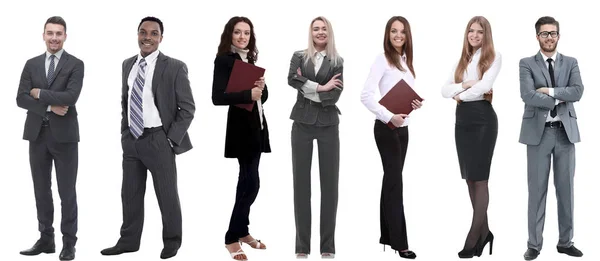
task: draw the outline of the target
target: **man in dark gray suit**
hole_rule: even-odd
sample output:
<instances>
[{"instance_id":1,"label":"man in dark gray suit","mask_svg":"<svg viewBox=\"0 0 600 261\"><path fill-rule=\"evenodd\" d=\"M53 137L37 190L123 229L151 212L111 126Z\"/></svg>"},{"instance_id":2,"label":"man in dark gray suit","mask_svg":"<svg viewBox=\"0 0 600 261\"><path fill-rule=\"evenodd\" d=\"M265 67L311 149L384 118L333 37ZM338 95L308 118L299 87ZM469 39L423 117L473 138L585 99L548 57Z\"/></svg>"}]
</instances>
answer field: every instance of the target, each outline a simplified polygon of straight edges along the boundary
<instances>
[{"instance_id":1,"label":"man in dark gray suit","mask_svg":"<svg viewBox=\"0 0 600 261\"><path fill-rule=\"evenodd\" d=\"M78 163L78 153L79 131L77 116L77 111L75 105L81 92L84 75L84 62L64 51L63 45L66 40L66 24L63 18L55 16L48 19L45 24L43 36L47 49L45 53L27 61L22 73L16 100L18 106L27 110L27 115L24 131L23 138L29 141L29 150L30 166L33 180L37 211L38 225L41 236L32 248L19 252L23 255L37 255L41 253L55 253L53 220L54 212L51 185L51 172L53 161L55 166L57 184L62 208L61 231L63 235L63 248L59 256L60 260L73 260L75 256L75 250L77 227L77 217L76 182Z\"/></svg>"},{"instance_id":2,"label":"man in dark gray suit","mask_svg":"<svg viewBox=\"0 0 600 261\"><path fill-rule=\"evenodd\" d=\"M123 61L122 84L122 118L121 127L123 155L123 173L122 192L123 222L120 232L121 236L116 245L101 251L102 255L116 255L139 250L144 218L144 197L146 186L147 170L151 172L160 210L162 214L164 247L159 257L163 259L175 256L181 244L182 234L182 219L177 187L177 176L175 156L193 148L187 131L194 116L195 106L189 81L187 67L185 63L162 54L158 49L163 37L164 28L161 21L153 16L142 19L138 27L138 42L141 53Z\"/></svg>"},{"instance_id":3,"label":"man in dark gray suit","mask_svg":"<svg viewBox=\"0 0 600 261\"><path fill-rule=\"evenodd\" d=\"M541 50L534 56L521 59L520 64L520 87L521 97L525 105L519 142L527 145L528 199L528 229L529 233L528 248L524 255L525 260L533 260L538 256L542 247L547 190L549 178L550 166L553 165L554 180L558 205L559 239L557 246L558 252L573 256L579 257L583 255L573 244L573 197L575 162L575 148L574 144L580 141L574 103L580 100L584 90L577 61L576 59L557 53L556 48L560 38L558 21L551 17L542 17L534 25Z\"/></svg>"}]
</instances>

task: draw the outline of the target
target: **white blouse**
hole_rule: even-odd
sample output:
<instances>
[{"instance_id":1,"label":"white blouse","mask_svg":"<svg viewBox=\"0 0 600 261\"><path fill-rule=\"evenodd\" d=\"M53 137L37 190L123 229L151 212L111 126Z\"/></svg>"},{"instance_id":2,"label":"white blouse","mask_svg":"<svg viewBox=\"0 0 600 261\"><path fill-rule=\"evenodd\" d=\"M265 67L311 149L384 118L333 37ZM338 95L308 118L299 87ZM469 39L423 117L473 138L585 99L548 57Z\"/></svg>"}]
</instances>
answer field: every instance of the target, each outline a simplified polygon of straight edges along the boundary
<instances>
[{"instance_id":1,"label":"white blouse","mask_svg":"<svg viewBox=\"0 0 600 261\"><path fill-rule=\"evenodd\" d=\"M361 101L367 109L374 113L377 119L387 124L395 114L391 112L378 102L379 100L401 80L404 79L408 85L414 88L415 84L415 80L406 63L406 55L402 54L400 62L405 71L401 71L393 65L390 65L387 60L384 53L378 55L373 63L361 94ZM409 118L406 118L401 127L408 126ZM376 95L375 93L378 88L380 95Z\"/></svg>"},{"instance_id":2,"label":"white blouse","mask_svg":"<svg viewBox=\"0 0 600 261\"><path fill-rule=\"evenodd\" d=\"M462 88L462 83L455 83L454 76L458 62L454 66L449 77L442 88L441 92L444 98L454 98L457 94L462 102L466 102L484 100L484 94L492 89L493 84L501 68L502 59L500 53L496 52L494 61L488 70L483 75L482 79L480 81L479 76L478 64L480 60L481 52L481 47L475 53L471 61L468 65L463 75L463 83L471 80L479 80L479 81L471 87L466 90Z\"/></svg>"}]
</instances>

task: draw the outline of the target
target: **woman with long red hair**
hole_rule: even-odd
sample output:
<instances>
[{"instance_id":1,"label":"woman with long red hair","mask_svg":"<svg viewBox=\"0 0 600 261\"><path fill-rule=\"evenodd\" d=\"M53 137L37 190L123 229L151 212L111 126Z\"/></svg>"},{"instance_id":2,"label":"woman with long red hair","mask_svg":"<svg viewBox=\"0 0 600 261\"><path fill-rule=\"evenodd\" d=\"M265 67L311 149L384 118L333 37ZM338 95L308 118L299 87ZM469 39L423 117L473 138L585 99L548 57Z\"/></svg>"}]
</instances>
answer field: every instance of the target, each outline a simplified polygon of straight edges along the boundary
<instances>
[{"instance_id":1,"label":"woman with long red hair","mask_svg":"<svg viewBox=\"0 0 600 261\"><path fill-rule=\"evenodd\" d=\"M469 22L465 31L461 58L453 69L451 75L442 88L442 95L446 98L451 98L457 101L455 132L455 139L462 178L466 180L473 210L473 215L471 227L466 239L463 250L458 253L460 258L471 258L475 256L480 256L485 245L489 242L491 255L494 237L488 226L487 210L489 201L488 183L490 168L498 132L498 122L496 114L491 104L492 86L501 68L501 55L495 51L493 42L491 26L487 19L481 16L475 16Z\"/></svg>"}]
</instances>

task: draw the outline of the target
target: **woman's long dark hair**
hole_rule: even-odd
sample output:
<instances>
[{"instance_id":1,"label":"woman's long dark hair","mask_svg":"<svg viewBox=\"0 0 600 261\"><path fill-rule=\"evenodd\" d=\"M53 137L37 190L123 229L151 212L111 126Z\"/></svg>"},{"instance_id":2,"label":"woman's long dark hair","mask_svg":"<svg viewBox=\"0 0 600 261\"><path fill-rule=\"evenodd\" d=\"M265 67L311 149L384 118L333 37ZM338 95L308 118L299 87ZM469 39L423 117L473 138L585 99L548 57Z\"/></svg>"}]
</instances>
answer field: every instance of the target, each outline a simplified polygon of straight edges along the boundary
<instances>
[{"instance_id":1,"label":"woman's long dark hair","mask_svg":"<svg viewBox=\"0 0 600 261\"><path fill-rule=\"evenodd\" d=\"M254 32L254 28L252 22L248 18L239 16L234 16L227 22L221 35L220 45L219 43L217 55L231 53L232 37L235 25L240 22L243 22L248 24L250 28L250 38L247 47L248 51L247 58L249 63L255 63L258 58L258 51L256 47L256 40Z\"/></svg>"}]
</instances>

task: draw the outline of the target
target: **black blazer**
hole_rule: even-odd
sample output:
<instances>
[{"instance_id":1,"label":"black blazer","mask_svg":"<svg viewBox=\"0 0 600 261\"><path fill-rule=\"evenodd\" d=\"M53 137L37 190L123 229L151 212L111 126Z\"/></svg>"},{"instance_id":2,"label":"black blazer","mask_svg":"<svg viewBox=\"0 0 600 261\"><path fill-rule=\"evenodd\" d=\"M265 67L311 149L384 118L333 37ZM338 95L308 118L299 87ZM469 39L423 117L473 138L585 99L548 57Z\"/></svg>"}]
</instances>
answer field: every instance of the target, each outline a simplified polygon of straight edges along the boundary
<instances>
[{"instance_id":1,"label":"black blazer","mask_svg":"<svg viewBox=\"0 0 600 261\"><path fill-rule=\"evenodd\" d=\"M212 99L214 105L229 105L226 133L225 150L225 158L231 158L250 157L262 152L271 152L267 122L263 112L263 129L261 132L259 113L256 104L251 112L232 105L239 104L249 104L257 102L251 100L251 90L232 93L225 93L226 89L235 59L242 60L238 53L227 53L229 54L218 55L215 59L213 82ZM261 97L262 104L266 103L268 96L268 89L266 84Z\"/></svg>"},{"instance_id":2,"label":"black blazer","mask_svg":"<svg viewBox=\"0 0 600 261\"><path fill-rule=\"evenodd\" d=\"M160 52L158 55L152 81L152 89L154 96L154 102L159 112L162 123L162 127L166 134L173 144L173 150L175 154L181 154L188 151L193 148L190 138L187 131L194 117L195 109L195 105L188 77L188 70L186 64L181 61L167 56ZM137 55L127 59L123 62L122 81L122 110L121 133L123 136L129 130L128 117L128 91L129 93L128 78L138 56Z\"/></svg>"},{"instance_id":3,"label":"black blazer","mask_svg":"<svg viewBox=\"0 0 600 261\"><path fill-rule=\"evenodd\" d=\"M319 92L320 103L312 101L304 97L301 87L309 80L316 82L321 85L323 85L330 81L333 76L339 73L342 73L337 79L343 80L343 59L340 59L335 67L332 60L328 56L324 57L322 64L318 72L314 72L314 65L310 59L306 65L304 58L304 51L297 51L292 55L288 75L288 84L297 90L297 99L290 115L290 119L301 123L319 126L330 126L339 124L339 117L340 111L336 104L340 97L343 87L339 88L335 88L326 92ZM302 75L297 74L297 68L300 68Z\"/></svg>"},{"instance_id":4,"label":"black blazer","mask_svg":"<svg viewBox=\"0 0 600 261\"><path fill-rule=\"evenodd\" d=\"M39 134L43 120L46 116L50 122L49 127L53 136L57 141L62 143L71 142L80 142L76 105L75 105L81 92L84 75L84 63L80 60L64 51L55 69L55 79L48 85L45 67L46 54L35 57L27 61L22 73L16 100L18 106L27 110L27 116L24 129L23 139L31 141L35 141ZM48 105L69 106L68 112L62 117L51 112L46 112ZM40 94L39 100L34 99L29 93L32 88L40 88Z\"/></svg>"}]
</instances>

